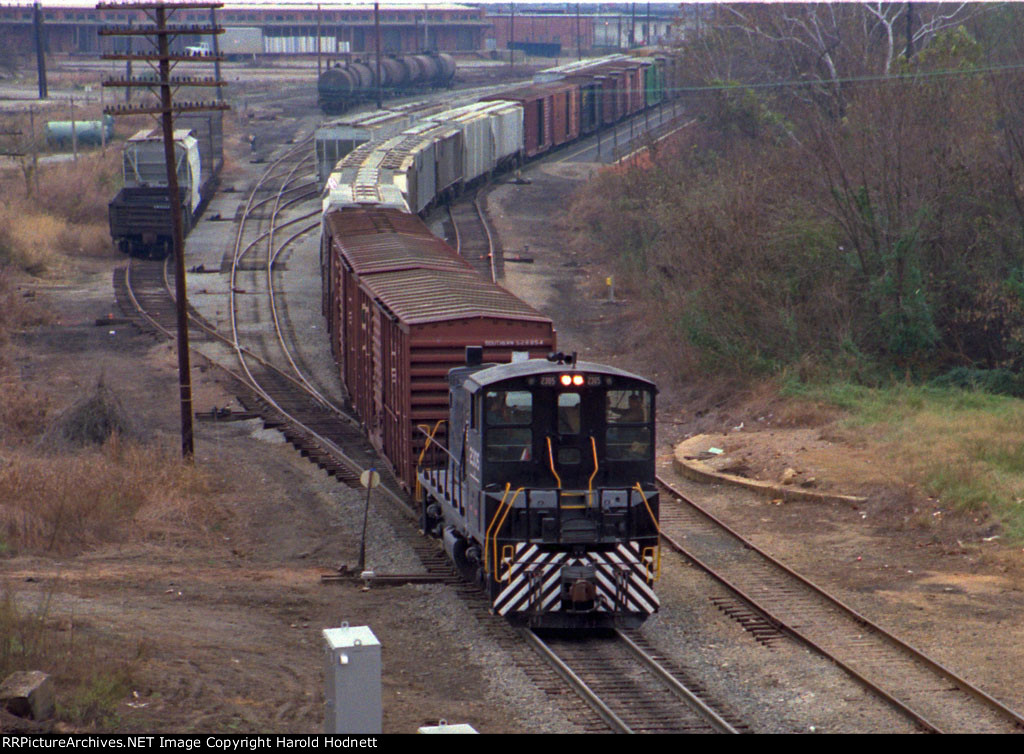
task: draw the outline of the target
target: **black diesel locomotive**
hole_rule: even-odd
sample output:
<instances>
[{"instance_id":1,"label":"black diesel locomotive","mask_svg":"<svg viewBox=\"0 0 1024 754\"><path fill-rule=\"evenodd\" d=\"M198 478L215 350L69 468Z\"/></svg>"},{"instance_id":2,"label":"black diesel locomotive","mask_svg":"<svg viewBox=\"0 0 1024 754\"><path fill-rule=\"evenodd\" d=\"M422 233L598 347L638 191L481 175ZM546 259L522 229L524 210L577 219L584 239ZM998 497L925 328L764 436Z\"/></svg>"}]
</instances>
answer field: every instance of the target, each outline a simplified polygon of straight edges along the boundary
<instances>
[{"instance_id":1,"label":"black diesel locomotive","mask_svg":"<svg viewBox=\"0 0 1024 754\"><path fill-rule=\"evenodd\" d=\"M424 530L443 539L444 548L465 576L480 581L488 591L495 613L535 627L562 628L636 626L659 608L653 585L660 571L658 500L654 469L655 385L646 379L613 367L579 361L561 354L497 365L479 363L479 349L467 349L467 365L449 371L450 415L446 427L435 426L419 466L418 481ZM446 436L444 445L433 438Z\"/></svg>"}]
</instances>

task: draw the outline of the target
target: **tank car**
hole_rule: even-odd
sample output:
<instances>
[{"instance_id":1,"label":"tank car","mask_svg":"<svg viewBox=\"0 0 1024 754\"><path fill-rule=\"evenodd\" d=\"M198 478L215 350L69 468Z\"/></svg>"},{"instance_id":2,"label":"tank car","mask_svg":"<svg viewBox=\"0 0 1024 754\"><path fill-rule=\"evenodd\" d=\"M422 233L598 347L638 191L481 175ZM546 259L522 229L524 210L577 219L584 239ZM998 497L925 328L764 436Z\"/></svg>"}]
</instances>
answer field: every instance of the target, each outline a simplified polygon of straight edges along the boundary
<instances>
[{"instance_id":1,"label":"tank car","mask_svg":"<svg viewBox=\"0 0 1024 754\"><path fill-rule=\"evenodd\" d=\"M423 53L415 55L387 56L381 59L380 72L381 82L377 81L377 68L375 59L371 56L363 60L346 61L327 68L318 79L317 86L319 107L327 114L340 114L357 103L373 99L379 90L387 97L401 96L417 89L440 88L450 86L455 74L456 66L453 56L442 53Z\"/></svg>"},{"instance_id":2,"label":"tank car","mask_svg":"<svg viewBox=\"0 0 1024 754\"><path fill-rule=\"evenodd\" d=\"M659 608L653 586L660 572L659 499L655 483L654 448L656 385L640 376L609 366L585 362L560 354L502 364L481 364L480 349L467 349L467 365L449 371L449 418L426 430L431 439L420 459L417 476L423 529L442 539L444 549L463 575L482 583L497 614L534 627L581 628L636 627Z\"/></svg>"}]
</instances>

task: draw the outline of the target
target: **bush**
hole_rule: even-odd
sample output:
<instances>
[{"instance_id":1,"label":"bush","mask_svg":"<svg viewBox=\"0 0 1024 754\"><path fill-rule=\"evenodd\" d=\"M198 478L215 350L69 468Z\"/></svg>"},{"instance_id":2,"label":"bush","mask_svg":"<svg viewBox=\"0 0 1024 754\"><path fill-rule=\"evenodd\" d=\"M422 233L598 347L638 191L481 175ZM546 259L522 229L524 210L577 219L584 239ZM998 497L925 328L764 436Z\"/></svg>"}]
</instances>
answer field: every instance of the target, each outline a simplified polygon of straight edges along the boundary
<instances>
[{"instance_id":1,"label":"bush","mask_svg":"<svg viewBox=\"0 0 1024 754\"><path fill-rule=\"evenodd\" d=\"M1018 397L1024 397L1024 376L1004 369L983 369L967 367L957 367L930 381L933 386L945 388L958 388L970 390L980 390L988 393Z\"/></svg>"}]
</instances>

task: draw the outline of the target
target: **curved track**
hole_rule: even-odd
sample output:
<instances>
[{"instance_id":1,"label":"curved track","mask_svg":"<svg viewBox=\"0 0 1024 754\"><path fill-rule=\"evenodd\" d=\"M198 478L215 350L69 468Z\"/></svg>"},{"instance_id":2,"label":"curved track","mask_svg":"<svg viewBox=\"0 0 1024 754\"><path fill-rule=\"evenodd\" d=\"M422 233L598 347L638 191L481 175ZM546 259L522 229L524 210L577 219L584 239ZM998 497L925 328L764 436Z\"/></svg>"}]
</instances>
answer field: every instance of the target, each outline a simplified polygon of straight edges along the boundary
<instances>
[{"instance_id":1,"label":"curved track","mask_svg":"<svg viewBox=\"0 0 1024 754\"><path fill-rule=\"evenodd\" d=\"M954 672L899 639L764 552L697 505L663 479L658 478L668 494L662 497L661 531L664 542L720 582L763 616L771 626L747 613L745 618L751 631L771 633L772 627L785 632L834 662L856 680L927 732L978 733L1007 733L1024 731L1024 718Z\"/></svg>"}]
</instances>

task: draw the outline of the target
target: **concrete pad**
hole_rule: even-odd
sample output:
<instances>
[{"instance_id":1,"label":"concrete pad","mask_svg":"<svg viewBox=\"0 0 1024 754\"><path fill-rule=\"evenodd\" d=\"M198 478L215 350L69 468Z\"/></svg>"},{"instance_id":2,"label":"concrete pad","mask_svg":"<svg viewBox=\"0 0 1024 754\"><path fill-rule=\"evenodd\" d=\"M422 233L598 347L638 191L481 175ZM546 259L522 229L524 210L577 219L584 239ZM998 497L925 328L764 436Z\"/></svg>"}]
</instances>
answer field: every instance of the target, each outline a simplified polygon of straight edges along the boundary
<instances>
[{"instance_id":1,"label":"concrete pad","mask_svg":"<svg viewBox=\"0 0 1024 754\"><path fill-rule=\"evenodd\" d=\"M710 438L705 435L697 435L678 444L674 449L673 466L680 474L695 481L730 484L743 487L759 493L773 499L782 499L788 501L806 501L860 503L867 501L865 497L836 494L788 486L715 471L712 467L697 458L709 446Z\"/></svg>"}]
</instances>

